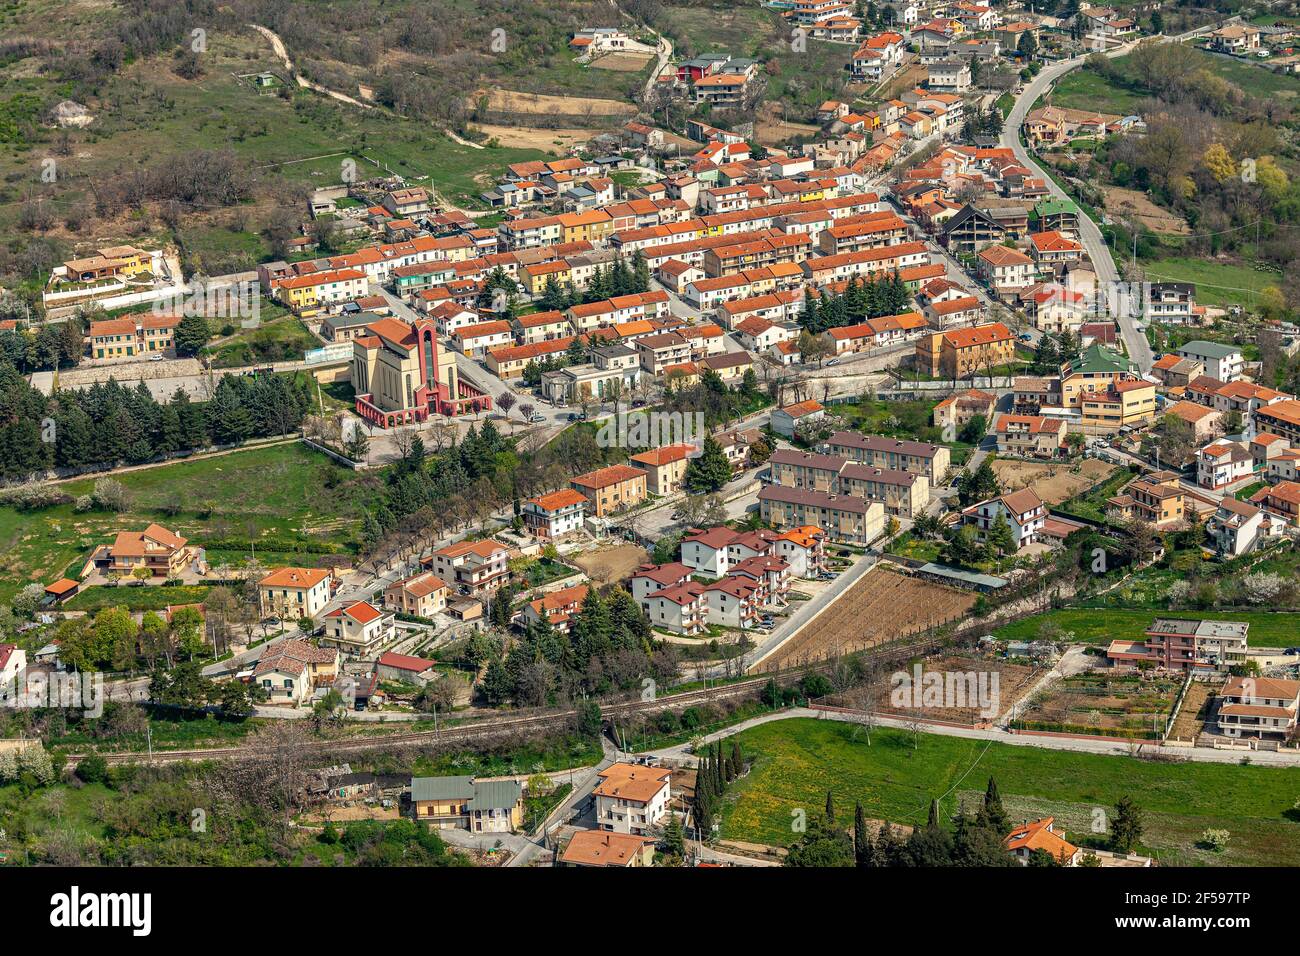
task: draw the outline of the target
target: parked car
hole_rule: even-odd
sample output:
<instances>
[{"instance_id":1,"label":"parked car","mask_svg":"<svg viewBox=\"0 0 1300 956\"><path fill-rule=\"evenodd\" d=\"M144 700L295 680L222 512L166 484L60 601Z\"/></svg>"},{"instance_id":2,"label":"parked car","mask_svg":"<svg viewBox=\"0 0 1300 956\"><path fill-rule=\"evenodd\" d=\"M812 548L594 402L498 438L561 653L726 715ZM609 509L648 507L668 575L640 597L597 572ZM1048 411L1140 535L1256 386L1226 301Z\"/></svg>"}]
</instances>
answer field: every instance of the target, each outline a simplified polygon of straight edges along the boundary
<instances>
[{"instance_id":1,"label":"parked car","mask_svg":"<svg viewBox=\"0 0 1300 956\"><path fill-rule=\"evenodd\" d=\"M531 423L540 423L545 421L545 417L539 413L535 413L530 416L529 421Z\"/></svg>"}]
</instances>

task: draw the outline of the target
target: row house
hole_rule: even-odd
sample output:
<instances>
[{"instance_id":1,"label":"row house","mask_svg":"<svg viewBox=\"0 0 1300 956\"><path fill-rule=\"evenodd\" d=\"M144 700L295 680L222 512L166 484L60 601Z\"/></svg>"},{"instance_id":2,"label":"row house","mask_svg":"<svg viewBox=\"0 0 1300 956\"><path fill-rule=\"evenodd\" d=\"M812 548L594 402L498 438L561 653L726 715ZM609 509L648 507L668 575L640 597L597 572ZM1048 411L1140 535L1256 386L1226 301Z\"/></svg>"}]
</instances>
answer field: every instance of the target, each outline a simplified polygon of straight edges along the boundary
<instances>
[{"instance_id":1,"label":"row house","mask_svg":"<svg viewBox=\"0 0 1300 956\"><path fill-rule=\"evenodd\" d=\"M859 276L869 276L883 272L890 272L918 265L928 265L930 261L929 250L924 242L906 242L886 247L830 256L820 256L807 259L802 264L806 280L820 285Z\"/></svg>"},{"instance_id":2,"label":"row house","mask_svg":"<svg viewBox=\"0 0 1300 956\"><path fill-rule=\"evenodd\" d=\"M819 452L842 457L884 470L901 470L926 477L932 487L938 486L950 469L950 451L946 446L909 440L867 435L852 431L841 431L833 434L817 448Z\"/></svg>"},{"instance_id":3,"label":"row house","mask_svg":"<svg viewBox=\"0 0 1300 956\"><path fill-rule=\"evenodd\" d=\"M818 250L825 255L833 255L865 249L873 249L896 244L905 240L908 233L907 224L896 214L889 212L868 214L859 221L838 225L822 230L818 235Z\"/></svg>"},{"instance_id":4,"label":"row house","mask_svg":"<svg viewBox=\"0 0 1300 956\"><path fill-rule=\"evenodd\" d=\"M535 364L561 356L566 352L575 338L571 336L567 338L536 342L532 344L499 346L489 348L483 360L488 370L501 379L506 380L519 378L525 375L530 364Z\"/></svg>"},{"instance_id":5,"label":"row house","mask_svg":"<svg viewBox=\"0 0 1300 956\"><path fill-rule=\"evenodd\" d=\"M760 516L776 530L813 524L822 529L830 539L856 545L867 545L884 534L885 510L883 503L847 495L840 495L768 484L759 492Z\"/></svg>"}]
</instances>

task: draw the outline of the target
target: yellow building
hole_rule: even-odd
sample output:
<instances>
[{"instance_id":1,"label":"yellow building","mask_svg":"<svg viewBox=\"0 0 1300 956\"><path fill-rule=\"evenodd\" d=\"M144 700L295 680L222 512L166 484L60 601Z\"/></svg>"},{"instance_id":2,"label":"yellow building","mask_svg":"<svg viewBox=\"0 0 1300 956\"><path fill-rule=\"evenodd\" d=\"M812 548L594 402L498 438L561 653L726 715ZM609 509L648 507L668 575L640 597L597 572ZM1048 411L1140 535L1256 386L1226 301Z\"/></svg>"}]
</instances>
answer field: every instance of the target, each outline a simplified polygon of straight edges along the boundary
<instances>
[{"instance_id":1,"label":"yellow building","mask_svg":"<svg viewBox=\"0 0 1300 956\"><path fill-rule=\"evenodd\" d=\"M584 241L599 243L607 239L613 232L614 221L604 210L591 210L586 212L565 214L558 217L562 232L562 239L564 243Z\"/></svg>"},{"instance_id":2,"label":"yellow building","mask_svg":"<svg viewBox=\"0 0 1300 956\"><path fill-rule=\"evenodd\" d=\"M95 359L111 360L164 352L174 347L175 330L180 321L180 316L143 313L115 319L92 322L88 334L91 357Z\"/></svg>"},{"instance_id":3,"label":"yellow building","mask_svg":"<svg viewBox=\"0 0 1300 956\"><path fill-rule=\"evenodd\" d=\"M1135 427L1148 424L1154 419L1156 408L1156 388L1154 384L1143 380L1118 381L1105 391L1082 393L1079 402L1085 432L1113 431L1126 426Z\"/></svg>"}]
</instances>

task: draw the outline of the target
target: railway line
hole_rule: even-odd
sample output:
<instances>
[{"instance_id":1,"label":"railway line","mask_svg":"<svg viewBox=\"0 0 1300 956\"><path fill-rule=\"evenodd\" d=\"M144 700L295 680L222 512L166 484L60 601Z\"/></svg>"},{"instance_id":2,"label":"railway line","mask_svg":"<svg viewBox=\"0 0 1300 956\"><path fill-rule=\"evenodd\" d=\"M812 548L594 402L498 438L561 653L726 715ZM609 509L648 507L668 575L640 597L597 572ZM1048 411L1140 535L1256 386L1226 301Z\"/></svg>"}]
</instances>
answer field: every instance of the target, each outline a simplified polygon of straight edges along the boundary
<instances>
[{"instance_id":1,"label":"railway line","mask_svg":"<svg viewBox=\"0 0 1300 956\"><path fill-rule=\"evenodd\" d=\"M466 724L433 730L368 736L312 742L310 750L340 753L390 749L433 743L474 741L514 730L533 730L567 722L578 714L574 708L537 713L486 718ZM771 678L764 676L713 688L701 689L668 695L647 701L615 701L602 704L602 715L607 718L686 707L693 704L745 696L755 692ZM152 753L124 752L99 754L110 764L148 763L157 764L190 761L227 760L236 759L250 751L246 746L156 751ZM68 758L72 765L88 754L73 754Z\"/></svg>"}]
</instances>

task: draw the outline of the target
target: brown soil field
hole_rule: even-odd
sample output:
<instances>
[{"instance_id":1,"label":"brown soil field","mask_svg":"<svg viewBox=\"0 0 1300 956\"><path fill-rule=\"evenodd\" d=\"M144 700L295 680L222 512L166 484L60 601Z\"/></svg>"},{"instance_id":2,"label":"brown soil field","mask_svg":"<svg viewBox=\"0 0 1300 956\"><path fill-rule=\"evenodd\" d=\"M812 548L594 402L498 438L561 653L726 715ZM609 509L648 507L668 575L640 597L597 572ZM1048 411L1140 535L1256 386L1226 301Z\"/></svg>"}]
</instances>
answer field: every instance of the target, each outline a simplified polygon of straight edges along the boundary
<instances>
[{"instance_id":1,"label":"brown soil field","mask_svg":"<svg viewBox=\"0 0 1300 956\"><path fill-rule=\"evenodd\" d=\"M634 115L638 110L633 104L609 99L522 93L506 90L487 90L475 95L475 101L481 96L486 96L488 110L493 112L526 113L549 115L617 117Z\"/></svg>"},{"instance_id":2,"label":"brown soil field","mask_svg":"<svg viewBox=\"0 0 1300 956\"><path fill-rule=\"evenodd\" d=\"M766 120L757 124L756 131L756 137L759 143L765 145L778 145L793 137L812 135L819 132L819 127L791 122L783 122L779 120Z\"/></svg>"},{"instance_id":3,"label":"brown soil field","mask_svg":"<svg viewBox=\"0 0 1300 956\"><path fill-rule=\"evenodd\" d=\"M784 642L762 665L763 670L794 666L876 646L962 614L976 602L974 593L924 581L882 566L872 569L821 613Z\"/></svg>"},{"instance_id":4,"label":"brown soil field","mask_svg":"<svg viewBox=\"0 0 1300 956\"><path fill-rule=\"evenodd\" d=\"M477 126L489 139L496 139L502 147L535 149L546 152L554 152L558 150L566 150L575 145L585 143L592 138L594 131L590 129L566 128L552 129L481 124Z\"/></svg>"},{"instance_id":5,"label":"brown soil field","mask_svg":"<svg viewBox=\"0 0 1300 956\"><path fill-rule=\"evenodd\" d=\"M996 459L991 464L1005 493L1031 487L1046 504L1060 504L1102 481L1114 471L1115 466L1096 459L1086 459L1078 464L1079 470L1076 474L1073 469L1077 466L1069 463L1036 462Z\"/></svg>"},{"instance_id":6,"label":"brown soil field","mask_svg":"<svg viewBox=\"0 0 1300 956\"><path fill-rule=\"evenodd\" d=\"M632 73L641 72L649 62L656 58L651 54L628 52L610 53L593 60L590 64L590 68Z\"/></svg>"},{"instance_id":7,"label":"brown soil field","mask_svg":"<svg viewBox=\"0 0 1300 956\"><path fill-rule=\"evenodd\" d=\"M621 581L627 577L640 565L648 561L648 551L636 545L623 543L593 551L588 551L577 557L568 556L566 560L580 568L595 584L604 585Z\"/></svg>"},{"instance_id":8,"label":"brown soil field","mask_svg":"<svg viewBox=\"0 0 1300 956\"><path fill-rule=\"evenodd\" d=\"M1184 235L1189 233L1190 229L1185 219L1175 215L1153 203L1143 192L1112 186L1103 187L1107 212L1117 217L1135 217L1147 228L1154 232L1175 235Z\"/></svg>"},{"instance_id":9,"label":"brown soil field","mask_svg":"<svg viewBox=\"0 0 1300 956\"><path fill-rule=\"evenodd\" d=\"M993 692L992 675L997 674L996 699L996 714L981 713L981 706L974 701L966 707L942 707L926 706L919 710L895 706L891 698L891 675L885 674L875 685L856 687L834 696L827 701L834 705L898 715L917 713L928 718L970 724L991 720L1005 712L1023 698L1037 678L1038 672L1032 667L1008 663L999 659L974 656L944 656L925 659L922 673L964 674L971 673L989 675L984 686ZM909 677L914 677L914 671L908 670Z\"/></svg>"}]
</instances>

